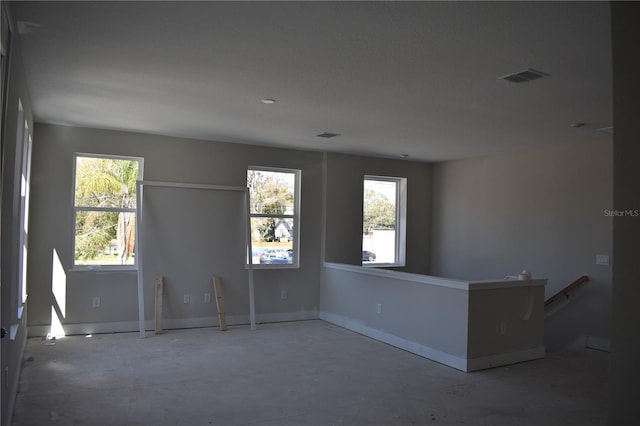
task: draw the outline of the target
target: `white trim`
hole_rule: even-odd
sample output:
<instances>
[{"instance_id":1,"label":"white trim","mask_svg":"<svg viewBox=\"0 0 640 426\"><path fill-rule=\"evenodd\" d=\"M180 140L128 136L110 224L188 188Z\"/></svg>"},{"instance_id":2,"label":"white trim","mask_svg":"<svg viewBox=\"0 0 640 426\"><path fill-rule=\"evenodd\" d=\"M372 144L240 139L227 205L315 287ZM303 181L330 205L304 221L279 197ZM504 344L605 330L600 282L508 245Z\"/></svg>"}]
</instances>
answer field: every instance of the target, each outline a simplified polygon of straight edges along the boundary
<instances>
[{"instance_id":1,"label":"white trim","mask_svg":"<svg viewBox=\"0 0 640 426\"><path fill-rule=\"evenodd\" d=\"M73 231L71 252L75 254L76 244L75 228L77 217L77 212L82 211L118 212L124 212L135 213L136 227L139 228L138 217L138 208L134 209L118 207L106 207L76 206L76 201L75 197L76 189L76 177L78 157L104 159L110 159L120 161L136 161L138 164L138 180L143 179L144 173L144 158L142 157L78 152L74 152L73 164L71 201L72 209L71 228ZM134 256L134 263L129 265L114 264L96 265L88 265L76 264L75 255L71 257L71 264L68 270L75 271L114 270L136 270L138 266L137 258ZM136 204L137 206L138 188L136 185ZM136 251L138 246L137 233L136 228Z\"/></svg>"},{"instance_id":2,"label":"white trim","mask_svg":"<svg viewBox=\"0 0 640 426\"><path fill-rule=\"evenodd\" d=\"M513 352L467 359L467 367L466 371L470 372L490 368L502 366L531 360L544 358L546 353L544 344L536 347Z\"/></svg>"},{"instance_id":3,"label":"white trim","mask_svg":"<svg viewBox=\"0 0 640 426\"><path fill-rule=\"evenodd\" d=\"M143 217L142 212L144 191L144 187L141 180L136 183L136 207L137 211L136 218L136 230L135 235L136 255L137 277L137 285L139 326L140 338L145 338L145 328L144 287L142 262L141 249L141 231L143 227Z\"/></svg>"},{"instance_id":4,"label":"white trim","mask_svg":"<svg viewBox=\"0 0 640 426\"><path fill-rule=\"evenodd\" d=\"M547 282L547 278L536 278L529 280L508 279L500 280L490 280L468 281L425 275L410 273L399 271L375 268L363 266L337 263L323 262L323 268L338 270L361 274L376 276L382 278L428 284L432 285L469 291L493 289L545 286Z\"/></svg>"},{"instance_id":5,"label":"white trim","mask_svg":"<svg viewBox=\"0 0 640 426\"><path fill-rule=\"evenodd\" d=\"M244 188L245 212L245 232L246 254L248 260L246 267L248 271L249 283L250 322L250 326L251 330L256 330L255 299L253 265L253 255L251 235L251 225L250 202L250 198L249 187Z\"/></svg>"},{"instance_id":6,"label":"white trim","mask_svg":"<svg viewBox=\"0 0 640 426\"><path fill-rule=\"evenodd\" d=\"M64 331L67 336L92 334L126 332L137 332L139 325L137 321L125 321L121 322L83 323L63 324ZM303 310L296 312L292 312L261 314L256 315L256 319L258 323L267 323L311 320L315 320L319 319L317 310ZM219 327L219 321L217 316L176 319L163 319L163 326L164 330L209 327ZM28 327L28 333L29 337L33 337L46 336L51 330L51 325L35 325ZM248 315L233 315L227 317L227 324L233 326L244 326L250 324L250 319ZM149 331L153 331L155 326L155 320L147 320L144 324L144 328Z\"/></svg>"},{"instance_id":7,"label":"white trim","mask_svg":"<svg viewBox=\"0 0 640 426\"><path fill-rule=\"evenodd\" d=\"M223 190L232 191L243 192L247 189L244 187L235 186L215 185L206 184L173 182L163 181L159 181L143 180L139 181L142 185L158 187L164 187L186 189L218 190Z\"/></svg>"},{"instance_id":8,"label":"white trim","mask_svg":"<svg viewBox=\"0 0 640 426\"><path fill-rule=\"evenodd\" d=\"M469 359L438 350L416 342L408 340L386 332L372 328L359 321L341 315L322 311L319 315L320 319L379 341L451 367L464 372L469 372L527 361L545 357L545 347L543 346L507 353Z\"/></svg>"},{"instance_id":9,"label":"white trim","mask_svg":"<svg viewBox=\"0 0 640 426\"><path fill-rule=\"evenodd\" d=\"M610 339L605 338L601 338L593 336L588 335L586 336L585 347L587 348L604 351L611 352L611 343Z\"/></svg>"},{"instance_id":10,"label":"white trim","mask_svg":"<svg viewBox=\"0 0 640 426\"><path fill-rule=\"evenodd\" d=\"M363 175L363 188L367 180L372 181L377 181L394 183L396 187L395 196L395 219L396 223L395 232L395 238L394 263L370 263L365 266L373 268L396 267L402 267L406 266L406 233L407 211L407 178L403 177L399 177L372 175ZM363 199L365 194L363 189Z\"/></svg>"},{"instance_id":11,"label":"white trim","mask_svg":"<svg viewBox=\"0 0 640 426\"><path fill-rule=\"evenodd\" d=\"M76 211L88 211L111 212L128 212L135 213L136 209L132 208L128 208L108 207L95 207L77 206L79 207L75 207Z\"/></svg>"},{"instance_id":12,"label":"white trim","mask_svg":"<svg viewBox=\"0 0 640 426\"><path fill-rule=\"evenodd\" d=\"M327 196L328 178L327 173L328 153L324 151L323 155L322 166L322 178L321 201L321 225L320 254L320 258L321 264L324 264L326 259L326 239L327 217Z\"/></svg>"},{"instance_id":13,"label":"white trim","mask_svg":"<svg viewBox=\"0 0 640 426\"><path fill-rule=\"evenodd\" d=\"M391 334L384 331L372 328L357 320L354 320L344 316L327 312L320 312L319 318L333 324L388 344L423 357L462 371L466 371L467 362L464 358L441 351Z\"/></svg>"},{"instance_id":14,"label":"white trim","mask_svg":"<svg viewBox=\"0 0 640 426\"><path fill-rule=\"evenodd\" d=\"M293 243L293 254L292 263L282 264L253 264L253 254L249 253L247 260L247 264L252 264L255 269L300 269L300 236L301 204L301 190L302 170L289 168L247 165L247 177L249 171L258 171L287 174L294 174L294 184L293 193L294 197L293 210L293 214L277 214L251 213L250 196L250 189L247 184L247 188L249 223L249 239L251 236L251 218L263 218L292 219L294 223L294 235L292 235Z\"/></svg>"},{"instance_id":15,"label":"white trim","mask_svg":"<svg viewBox=\"0 0 640 426\"><path fill-rule=\"evenodd\" d=\"M356 265L352 265L327 262L323 263L324 268L339 270L361 274L377 276L378 277L426 284L463 290L468 290L468 282L452 279L410 273L398 271L372 268Z\"/></svg>"},{"instance_id":16,"label":"white trim","mask_svg":"<svg viewBox=\"0 0 640 426\"><path fill-rule=\"evenodd\" d=\"M188 189L214 190L242 192L245 200L245 211L246 219L245 223L246 243L246 255L252 256L251 237L249 201L249 191L247 187L230 186L203 184L160 181L146 181L140 180L136 182L137 190L136 203L137 201L137 221L138 227L136 231L136 263L138 267L137 277L139 315L139 329L141 338L145 338L145 332L147 328L144 317L144 280L142 263L141 237L141 232L143 221L143 196L144 186L163 187L167 188ZM247 268L248 273L250 305L250 318L251 330L255 330L254 274L252 265Z\"/></svg>"}]
</instances>

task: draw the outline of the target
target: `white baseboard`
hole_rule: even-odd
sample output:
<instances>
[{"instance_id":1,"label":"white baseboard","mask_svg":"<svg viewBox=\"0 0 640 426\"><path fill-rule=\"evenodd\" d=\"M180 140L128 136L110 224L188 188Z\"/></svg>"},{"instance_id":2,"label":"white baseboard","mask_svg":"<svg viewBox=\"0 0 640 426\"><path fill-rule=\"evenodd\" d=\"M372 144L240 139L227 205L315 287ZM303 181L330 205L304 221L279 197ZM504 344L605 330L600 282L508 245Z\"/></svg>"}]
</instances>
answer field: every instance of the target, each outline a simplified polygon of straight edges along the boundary
<instances>
[{"instance_id":1,"label":"white baseboard","mask_svg":"<svg viewBox=\"0 0 640 426\"><path fill-rule=\"evenodd\" d=\"M546 353L544 345L528 349L512 352L481 357L467 359L467 371L470 372L512 364L537 359L544 358Z\"/></svg>"},{"instance_id":2,"label":"white baseboard","mask_svg":"<svg viewBox=\"0 0 640 426\"><path fill-rule=\"evenodd\" d=\"M139 331L139 321L125 321L123 322L85 323L62 324L66 335L78 335L125 332L135 332ZM256 314L256 323L265 323L319 319L318 310L303 310L303 311L279 313ZM163 329L169 330L186 328L219 327L218 316L209 316L207 317L177 319L167 319L163 320ZM51 332L51 325L33 325L28 327L28 337L45 336ZM231 326L240 325L248 325L250 321L249 315L229 315L227 318L227 324ZM155 327L155 320L145 320L145 327L146 331L152 331Z\"/></svg>"},{"instance_id":3,"label":"white baseboard","mask_svg":"<svg viewBox=\"0 0 640 426\"><path fill-rule=\"evenodd\" d=\"M545 356L545 346L540 346L524 350L501 354L469 359L434 349L425 345L396 336L383 331L371 328L360 321L355 320L337 314L326 312L320 312L319 317L323 320L355 332L426 358L465 372L469 372L506 365L542 358Z\"/></svg>"},{"instance_id":4,"label":"white baseboard","mask_svg":"<svg viewBox=\"0 0 640 426\"><path fill-rule=\"evenodd\" d=\"M599 350L609 352L611 352L611 343L610 339L596 337L588 335L587 334L586 339L585 347L587 348Z\"/></svg>"},{"instance_id":5,"label":"white baseboard","mask_svg":"<svg viewBox=\"0 0 640 426\"><path fill-rule=\"evenodd\" d=\"M437 362L462 371L467 371L467 360L463 358L444 352L429 347L370 327L359 321L348 318L337 314L326 312L320 312L319 317L323 320L333 324L399 348Z\"/></svg>"}]
</instances>

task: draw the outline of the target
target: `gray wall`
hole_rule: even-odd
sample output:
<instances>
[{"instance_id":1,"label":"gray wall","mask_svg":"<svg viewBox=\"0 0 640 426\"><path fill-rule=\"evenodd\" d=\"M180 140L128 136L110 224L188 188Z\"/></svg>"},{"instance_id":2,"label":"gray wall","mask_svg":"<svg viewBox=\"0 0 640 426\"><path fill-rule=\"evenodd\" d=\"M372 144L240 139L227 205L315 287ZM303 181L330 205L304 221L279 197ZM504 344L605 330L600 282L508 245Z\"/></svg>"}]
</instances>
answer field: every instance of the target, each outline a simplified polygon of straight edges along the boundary
<instances>
[{"instance_id":1,"label":"gray wall","mask_svg":"<svg viewBox=\"0 0 640 426\"><path fill-rule=\"evenodd\" d=\"M603 135L603 141L572 145L553 145L501 155L442 163L434 166L432 245L431 275L465 279L492 279L516 274L524 269L532 271L535 276L549 278L546 292L547 298L581 275L587 274L591 280L572 294L572 302L546 320L546 342L548 350L554 350L586 336L605 340L610 338L611 267L595 265L595 254L612 255L612 233L613 219L604 215L604 209L612 209L613 152L610 137Z\"/></svg>"},{"instance_id":2,"label":"gray wall","mask_svg":"<svg viewBox=\"0 0 640 426\"><path fill-rule=\"evenodd\" d=\"M520 287L514 286L509 288L475 290L469 292L468 331L468 350L467 355L469 359L480 358L500 354L506 354L544 347L544 290L543 286L533 287ZM530 315L526 315L530 306Z\"/></svg>"},{"instance_id":3,"label":"gray wall","mask_svg":"<svg viewBox=\"0 0 640 426\"><path fill-rule=\"evenodd\" d=\"M638 325L640 321L640 310L637 305L640 298L640 263L639 259L640 217L619 217L614 220L613 305L612 349L610 361L610 398L609 425L637 424L640 413L637 397L640 393L640 341L638 337ZM640 126L637 121L640 108L640 84L637 77L640 73L640 57L637 52L640 41L640 30L637 22L640 15L640 4L636 2L612 2L614 105L614 204L617 209L640 209L640 168L637 163L640 158Z\"/></svg>"},{"instance_id":4,"label":"gray wall","mask_svg":"<svg viewBox=\"0 0 640 426\"><path fill-rule=\"evenodd\" d=\"M433 353L429 358L445 362L439 358L437 351L442 356L452 356L459 360L466 360L467 350L468 310L468 291L461 289L429 284L395 276L380 276L360 270L343 270L329 266L323 268L321 291L321 318L347 327L364 334L385 341L385 336L400 339L410 345L424 346L424 350ZM380 313L376 310L379 303L381 306Z\"/></svg>"},{"instance_id":5,"label":"gray wall","mask_svg":"<svg viewBox=\"0 0 640 426\"><path fill-rule=\"evenodd\" d=\"M329 153L326 162L326 238L325 259L329 262L343 263L357 265L361 265L363 188L364 175L403 177L407 178L407 233L406 266L397 270L415 273L427 274L429 270L429 249L431 213L431 165L409 161L362 157Z\"/></svg>"},{"instance_id":6,"label":"gray wall","mask_svg":"<svg viewBox=\"0 0 640 426\"><path fill-rule=\"evenodd\" d=\"M10 69L8 75L8 86L3 135L2 193L1 248L1 325L8 330L11 325L19 325L15 340L4 338L1 345L1 377L0 384L2 424L9 425L13 411L13 403L17 389L21 363L26 339L25 314L20 321L17 317L19 296L18 273L19 234L21 229L17 207L20 200L19 192L21 151L17 139L21 134L18 130L22 123L18 123L18 99L21 99L24 110L24 117L29 123L29 128L33 130L33 124L30 100L24 77L24 71L20 50L20 40L17 31L13 31L9 53ZM5 5L3 1L3 15Z\"/></svg>"},{"instance_id":7,"label":"gray wall","mask_svg":"<svg viewBox=\"0 0 640 426\"><path fill-rule=\"evenodd\" d=\"M37 124L35 131L32 184L30 257L29 270L29 327L45 326L51 323L51 306L56 303L52 294L52 252L57 252L66 274L66 314L62 324L126 323L117 329L137 327L137 277L135 271L72 271L72 179L74 152L137 156L144 158L144 179L238 186L246 186L247 165L295 168L302 170L301 203L301 268L285 270L255 270L256 313L267 319L297 319L311 315L317 317L319 284L322 175L322 157L320 153L181 139L141 134ZM211 277L214 273L223 276L226 313L242 315L237 321L243 321L248 314L247 276L244 267L242 198L236 195L191 190L154 188L145 189L143 261L145 268L145 318L153 319L153 281L155 273L166 275L165 318L183 320L182 325L189 325L189 319L216 315L215 304L203 304L204 292L211 292ZM101 308L92 308L92 296L101 296ZM183 304L183 294L191 294L194 302L187 306ZM280 299L281 290L287 290L287 300Z\"/></svg>"}]
</instances>

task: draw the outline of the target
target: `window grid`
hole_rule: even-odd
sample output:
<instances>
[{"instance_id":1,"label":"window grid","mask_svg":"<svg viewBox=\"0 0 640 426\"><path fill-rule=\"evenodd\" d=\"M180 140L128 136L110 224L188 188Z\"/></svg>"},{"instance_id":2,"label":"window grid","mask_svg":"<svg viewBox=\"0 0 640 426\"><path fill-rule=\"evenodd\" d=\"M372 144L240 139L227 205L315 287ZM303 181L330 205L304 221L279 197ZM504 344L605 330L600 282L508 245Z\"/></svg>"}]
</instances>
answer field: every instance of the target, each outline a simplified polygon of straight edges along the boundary
<instances>
[{"instance_id":1,"label":"window grid","mask_svg":"<svg viewBox=\"0 0 640 426\"><path fill-rule=\"evenodd\" d=\"M250 209L251 235L253 252L250 260L256 268L298 268L300 256L299 250L300 234L300 170L292 169L250 166L247 172L247 184L250 189Z\"/></svg>"},{"instance_id":2,"label":"window grid","mask_svg":"<svg viewBox=\"0 0 640 426\"><path fill-rule=\"evenodd\" d=\"M137 262L135 256L135 240L137 209L136 204L136 181L143 178L143 158L96 154L76 153L74 161L73 190L73 251L74 255L73 269L137 269ZM93 198L85 197L78 199L79 180L88 177L93 179L83 181L82 185L97 185ZM123 167L122 176L109 176L109 170L100 169L106 164ZM97 176L81 175L87 171L78 169L81 162L87 162L85 167L89 168L92 161L96 162L92 170ZM105 194L111 195L112 200L105 196L103 201L104 205L92 205ZM115 189L110 193L102 187L108 183L112 189L120 186L120 193ZM116 238L106 241L106 235L113 237L114 230ZM98 241L86 243L86 240L92 238ZM129 171L125 173L126 167L130 167ZM82 188L83 193L88 189ZM118 183L116 177L122 181ZM92 247L88 249L83 246Z\"/></svg>"}]
</instances>

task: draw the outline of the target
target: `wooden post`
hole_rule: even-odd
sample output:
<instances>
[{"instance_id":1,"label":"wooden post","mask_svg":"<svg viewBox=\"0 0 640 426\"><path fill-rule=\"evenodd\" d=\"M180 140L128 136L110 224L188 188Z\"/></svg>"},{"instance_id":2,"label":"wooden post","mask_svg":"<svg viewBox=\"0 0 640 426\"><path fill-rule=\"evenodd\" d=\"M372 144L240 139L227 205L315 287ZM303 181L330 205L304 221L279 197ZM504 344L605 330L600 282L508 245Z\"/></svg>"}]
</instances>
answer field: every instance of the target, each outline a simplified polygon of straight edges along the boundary
<instances>
[{"instance_id":1,"label":"wooden post","mask_svg":"<svg viewBox=\"0 0 640 426\"><path fill-rule=\"evenodd\" d=\"M155 333L158 334L163 333L162 322L162 316L163 294L163 276L158 274L155 278Z\"/></svg>"},{"instance_id":2,"label":"wooden post","mask_svg":"<svg viewBox=\"0 0 640 426\"><path fill-rule=\"evenodd\" d=\"M221 282L220 278L216 276L213 276L213 282L214 292L216 300L216 305L219 317L220 331L227 331L226 314L224 308L222 293Z\"/></svg>"}]
</instances>

